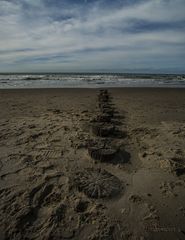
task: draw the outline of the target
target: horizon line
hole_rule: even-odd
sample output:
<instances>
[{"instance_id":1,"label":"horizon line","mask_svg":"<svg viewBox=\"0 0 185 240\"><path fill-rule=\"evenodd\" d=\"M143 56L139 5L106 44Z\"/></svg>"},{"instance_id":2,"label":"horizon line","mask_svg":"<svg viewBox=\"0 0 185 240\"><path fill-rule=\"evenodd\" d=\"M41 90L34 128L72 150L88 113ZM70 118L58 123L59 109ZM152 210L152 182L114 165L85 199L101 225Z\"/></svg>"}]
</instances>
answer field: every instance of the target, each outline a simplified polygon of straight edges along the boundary
<instances>
[{"instance_id":1,"label":"horizon line","mask_svg":"<svg viewBox=\"0 0 185 240\"><path fill-rule=\"evenodd\" d=\"M64 71L66 72L58 71L50 71L52 72L46 71L34 71L16 72L11 71L9 72L0 72L0 74L33 74L138 74L143 75L141 74L150 75L164 75L162 74L169 75L184 75L185 73L185 72L164 72L166 71L157 72L153 71L149 72L132 72L128 71L123 72L119 71L111 71L113 72L107 71L74 71Z\"/></svg>"}]
</instances>

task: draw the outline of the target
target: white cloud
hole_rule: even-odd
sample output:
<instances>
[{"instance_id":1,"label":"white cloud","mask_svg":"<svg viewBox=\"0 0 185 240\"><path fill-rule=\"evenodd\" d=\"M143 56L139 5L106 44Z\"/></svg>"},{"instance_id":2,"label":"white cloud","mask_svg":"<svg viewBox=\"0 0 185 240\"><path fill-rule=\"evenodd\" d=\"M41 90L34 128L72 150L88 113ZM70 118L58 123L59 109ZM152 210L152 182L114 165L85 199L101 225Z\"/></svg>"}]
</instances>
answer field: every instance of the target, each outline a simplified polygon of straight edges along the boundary
<instances>
[{"instance_id":1,"label":"white cloud","mask_svg":"<svg viewBox=\"0 0 185 240\"><path fill-rule=\"evenodd\" d=\"M71 9L68 6L63 9L52 8L44 4L44 0L34 1L23 0L12 2L4 0L0 2L0 71L11 70L12 66L20 70L23 66L35 69L34 61L44 69L46 65L52 70L57 61L58 66L65 66L68 70L76 66L80 69L82 62L84 70L89 63L93 69L101 65L109 65L116 68L116 57L120 61L135 66L135 62L141 61L144 65L151 61L157 56L163 60L164 68L168 61L170 56L175 58L178 65L178 57L182 61L183 50L185 47L185 31L181 31L178 27L178 22L185 21L184 11L185 9L185 0L153 0L141 2L138 4L121 7L123 8L103 9L98 5L94 5L93 9L88 9L84 12L84 8L78 7ZM135 31L135 25L143 21L159 24L172 24L178 28L168 29L143 29L143 31ZM63 62L63 58L56 60L55 56L64 56L71 61ZM29 4L29 8L23 8L22 2ZM38 61L40 57L47 59ZM109 61L106 57L110 57Z\"/></svg>"}]
</instances>

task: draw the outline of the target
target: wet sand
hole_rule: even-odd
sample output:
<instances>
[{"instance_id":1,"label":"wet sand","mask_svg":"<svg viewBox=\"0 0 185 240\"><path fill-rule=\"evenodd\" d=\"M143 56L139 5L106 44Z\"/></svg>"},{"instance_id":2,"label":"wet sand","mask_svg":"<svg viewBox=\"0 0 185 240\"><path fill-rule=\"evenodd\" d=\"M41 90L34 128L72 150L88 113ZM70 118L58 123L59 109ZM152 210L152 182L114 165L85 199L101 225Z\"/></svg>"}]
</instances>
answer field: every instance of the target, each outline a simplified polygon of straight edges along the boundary
<instances>
[{"instance_id":1,"label":"wet sand","mask_svg":"<svg viewBox=\"0 0 185 240\"><path fill-rule=\"evenodd\" d=\"M41 240L49 239L112 240L128 239L132 240L155 239L185 239L185 233L185 147L185 89L171 89L124 88L120 89L109 89L107 94L96 89L48 89L26 90L0 90L0 107L1 111L0 120L0 239L7 240L30 239Z\"/></svg>"}]
</instances>

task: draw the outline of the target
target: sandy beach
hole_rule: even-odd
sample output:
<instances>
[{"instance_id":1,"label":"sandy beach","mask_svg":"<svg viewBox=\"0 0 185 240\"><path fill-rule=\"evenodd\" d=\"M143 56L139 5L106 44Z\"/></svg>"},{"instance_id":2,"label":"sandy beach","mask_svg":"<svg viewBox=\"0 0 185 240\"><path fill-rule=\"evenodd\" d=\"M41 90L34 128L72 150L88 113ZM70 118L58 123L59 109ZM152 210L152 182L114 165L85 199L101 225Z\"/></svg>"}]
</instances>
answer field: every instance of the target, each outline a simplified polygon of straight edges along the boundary
<instances>
[{"instance_id":1,"label":"sandy beach","mask_svg":"<svg viewBox=\"0 0 185 240\"><path fill-rule=\"evenodd\" d=\"M132 240L157 239L185 239L185 233L185 135L185 89L139 88L119 88L102 91L95 89L38 89L16 90L0 90L0 240L21 240L25 239L40 240L64 239L83 240L116 240L127 239Z\"/></svg>"}]
</instances>

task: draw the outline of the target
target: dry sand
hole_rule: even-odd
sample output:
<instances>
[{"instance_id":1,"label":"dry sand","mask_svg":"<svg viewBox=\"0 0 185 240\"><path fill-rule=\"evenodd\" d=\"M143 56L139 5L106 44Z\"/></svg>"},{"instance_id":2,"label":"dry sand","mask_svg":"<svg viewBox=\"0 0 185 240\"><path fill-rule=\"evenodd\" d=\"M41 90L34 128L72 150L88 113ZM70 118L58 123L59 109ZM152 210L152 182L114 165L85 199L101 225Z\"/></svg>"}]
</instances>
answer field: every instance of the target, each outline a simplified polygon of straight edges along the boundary
<instances>
[{"instance_id":1,"label":"dry sand","mask_svg":"<svg viewBox=\"0 0 185 240\"><path fill-rule=\"evenodd\" d=\"M23 239L48 240L52 239L111 240L130 239L134 240L155 239L185 239L185 104L185 89L128 89L109 89L108 101L105 93L90 89L0 90L0 107L1 111L0 120L0 239L6 240ZM100 122L104 117L109 123L100 124L96 122L98 116ZM102 117L101 111L105 111Z\"/></svg>"}]
</instances>

